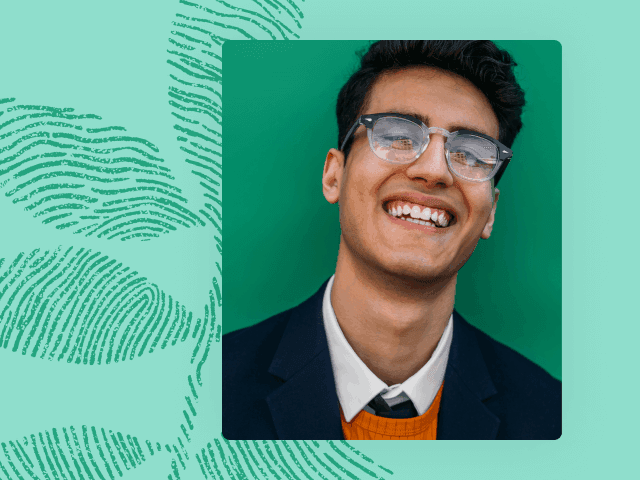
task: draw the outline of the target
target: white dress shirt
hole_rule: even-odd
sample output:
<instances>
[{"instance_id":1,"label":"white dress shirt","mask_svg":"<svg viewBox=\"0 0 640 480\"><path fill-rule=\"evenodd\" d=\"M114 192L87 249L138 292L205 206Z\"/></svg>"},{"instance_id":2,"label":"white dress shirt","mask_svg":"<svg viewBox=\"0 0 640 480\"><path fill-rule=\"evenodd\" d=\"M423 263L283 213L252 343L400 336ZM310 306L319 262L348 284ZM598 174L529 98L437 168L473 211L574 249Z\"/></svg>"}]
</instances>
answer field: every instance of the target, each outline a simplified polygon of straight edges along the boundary
<instances>
[{"instance_id":1,"label":"white dress shirt","mask_svg":"<svg viewBox=\"0 0 640 480\"><path fill-rule=\"evenodd\" d=\"M367 404L380 393L387 403L392 406L407 399L411 400L419 415L424 414L430 407L443 381L449 354L453 333L453 316L452 314L434 352L426 364L416 373L403 383L389 386L375 375L357 355L346 339L340 327L331 303L331 292L335 275L328 282L323 299L323 318L338 398L346 421L350 422L361 410L365 409L372 413Z\"/></svg>"}]
</instances>

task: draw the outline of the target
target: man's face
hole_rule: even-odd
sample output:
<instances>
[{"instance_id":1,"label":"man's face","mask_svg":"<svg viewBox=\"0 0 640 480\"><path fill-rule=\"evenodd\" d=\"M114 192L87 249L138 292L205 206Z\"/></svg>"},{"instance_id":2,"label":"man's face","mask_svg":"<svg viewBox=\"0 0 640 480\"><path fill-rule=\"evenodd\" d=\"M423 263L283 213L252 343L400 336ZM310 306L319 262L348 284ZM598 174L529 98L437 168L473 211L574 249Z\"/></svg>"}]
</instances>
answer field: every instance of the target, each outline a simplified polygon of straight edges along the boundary
<instances>
[{"instance_id":1,"label":"man's face","mask_svg":"<svg viewBox=\"0 0 640 480\"><path fill-rule=\"evenodd\" d=\"M364 262L368 267L410 280L430 282L453 277L471 255L480 237L488 238L491 233L498 193L496 189L494 202L492 181L476 183L460 179L449 171L445 155L446 137L432 133L427 149L416 161L408 165L390 164L374 155L369 146L365 126L360 126L356 131L346 167L342 152L332 149L327 156L323 178L324 195L332 203L339 202L342 234L340 252L353 262ZM498 121L487 99L471 82L457 75L428 67L416 67L384 75L373 86L364 114L391 112L408 114L423 119L428 127L441 127L451 132L462 129L474 130L498 139ZM387 211L391 208L397 209L405 206L423 211L428 207L439 214L444 213L450 223L444 228L422 225L398 218Z\"/></svg>"}]
</instances>

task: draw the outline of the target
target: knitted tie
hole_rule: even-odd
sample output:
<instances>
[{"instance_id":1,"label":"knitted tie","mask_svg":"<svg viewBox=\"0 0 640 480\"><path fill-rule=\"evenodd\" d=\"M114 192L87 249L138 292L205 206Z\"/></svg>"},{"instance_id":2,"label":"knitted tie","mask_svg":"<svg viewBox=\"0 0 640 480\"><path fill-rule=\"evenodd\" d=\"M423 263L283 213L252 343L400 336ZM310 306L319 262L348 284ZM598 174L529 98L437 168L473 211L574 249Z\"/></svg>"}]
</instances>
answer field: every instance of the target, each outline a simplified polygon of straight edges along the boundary
<instances>
[{"instance_id":1,"label":"knitted tie","mask_svg":"<svg viewBox=\"0 0 640 480\"><path fill-rule=\"evenodd\" d=\"M410 399L404 401L393 406L389 406L380 393L367 405L374 411L375 415L386 418L403 419L408 418L417 417L418 413Z\"/></svg>"}]
</instances>

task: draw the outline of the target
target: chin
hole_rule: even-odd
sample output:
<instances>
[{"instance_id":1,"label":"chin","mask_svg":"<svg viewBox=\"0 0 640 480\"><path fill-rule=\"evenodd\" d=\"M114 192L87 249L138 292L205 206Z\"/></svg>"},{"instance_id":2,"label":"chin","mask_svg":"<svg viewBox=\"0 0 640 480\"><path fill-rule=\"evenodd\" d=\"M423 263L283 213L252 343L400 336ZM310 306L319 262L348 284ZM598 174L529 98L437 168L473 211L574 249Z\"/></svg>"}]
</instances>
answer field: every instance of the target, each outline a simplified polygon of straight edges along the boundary
<instances>
[{"instance_id":1,"label":"chin","mask_svg":"<svg viewBox=\"0 0 640 480\"><path fill-rule=\"evenodd\" d=\"M396 277L399 281L407 283L428 284L441 283L439 282L446 281L455 276L455 272L448 272L446 266L427 258L416 258L415 256L410 258L403 258L390 262L385 262L379 266L381 270L391 276Z\"/></svg>"}]
</instances>

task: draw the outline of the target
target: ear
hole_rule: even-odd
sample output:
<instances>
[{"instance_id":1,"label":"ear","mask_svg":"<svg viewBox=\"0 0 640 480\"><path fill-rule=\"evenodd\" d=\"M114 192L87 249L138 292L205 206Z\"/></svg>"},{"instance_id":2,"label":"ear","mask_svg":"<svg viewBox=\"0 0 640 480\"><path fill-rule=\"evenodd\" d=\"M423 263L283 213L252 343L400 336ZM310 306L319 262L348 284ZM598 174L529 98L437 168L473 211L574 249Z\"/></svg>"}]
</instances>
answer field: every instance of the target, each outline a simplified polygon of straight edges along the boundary
<instances>
[{"instance_id":1,"label":"ear","mask_svg":"<svg viewBox=\"0 0 640 480\"><path fill-rule=\"evenodd\" d=\"M492 208L490 215L481 235L481 238L488 239L491 235L495 217L495 213L497 204L499 197L500 191L496 187L494 190L494 200Z\"/></svg>"},{"instance_id":2,"label":"ear","mask_svg":"<svg viewBox=\"0 0 640 480\"><path fill-rule=\"evenodd\" d=\"M323 193L326 199L329 203L334 204L338 202L343 173L344 171L344 154L333 147L327 154L324 166L322 181L323 189Z\"/></svg>"}]
</instances>

